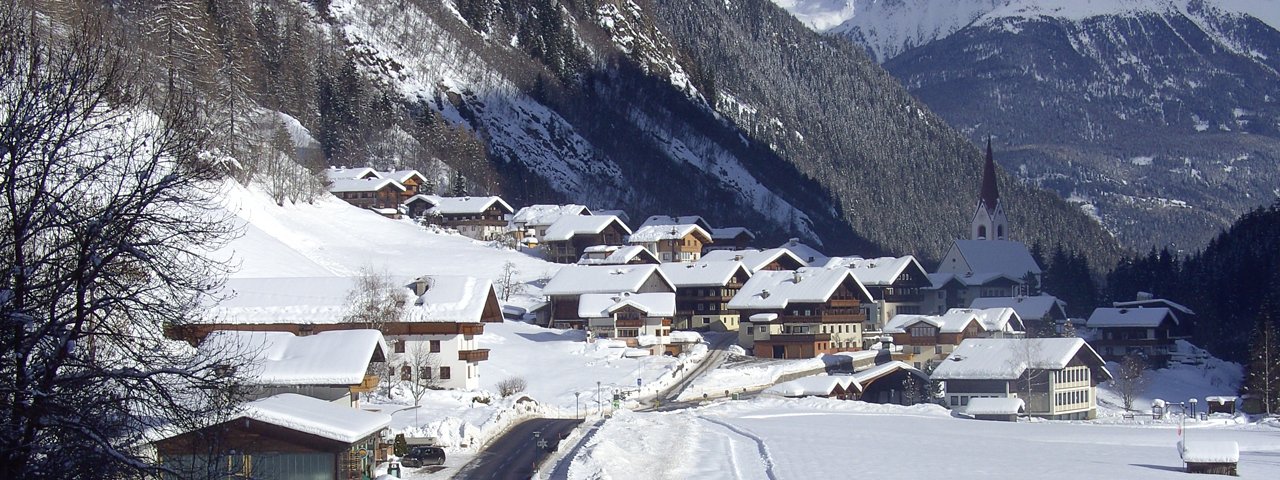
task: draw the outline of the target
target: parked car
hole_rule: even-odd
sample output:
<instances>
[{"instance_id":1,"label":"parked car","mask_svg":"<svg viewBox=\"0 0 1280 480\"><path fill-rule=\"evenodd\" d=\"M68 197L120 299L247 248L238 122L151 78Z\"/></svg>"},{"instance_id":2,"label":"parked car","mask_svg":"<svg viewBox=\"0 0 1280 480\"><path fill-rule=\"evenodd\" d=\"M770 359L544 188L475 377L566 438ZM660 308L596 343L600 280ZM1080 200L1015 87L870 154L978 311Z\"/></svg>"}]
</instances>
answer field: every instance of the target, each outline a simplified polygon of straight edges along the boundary
<instances>
[{"instance_id":1,"label":"parked car","mask_svg":"<svg viewBox=\"0 0 1280 480\"><path fill-rule=\"evenodd\" d=\"M401 458L401 464L407 467L420 467L426 465L443 465L447 456L441 447L427 446L415 446L405 456Z\"/></svg>"}]
</instances>

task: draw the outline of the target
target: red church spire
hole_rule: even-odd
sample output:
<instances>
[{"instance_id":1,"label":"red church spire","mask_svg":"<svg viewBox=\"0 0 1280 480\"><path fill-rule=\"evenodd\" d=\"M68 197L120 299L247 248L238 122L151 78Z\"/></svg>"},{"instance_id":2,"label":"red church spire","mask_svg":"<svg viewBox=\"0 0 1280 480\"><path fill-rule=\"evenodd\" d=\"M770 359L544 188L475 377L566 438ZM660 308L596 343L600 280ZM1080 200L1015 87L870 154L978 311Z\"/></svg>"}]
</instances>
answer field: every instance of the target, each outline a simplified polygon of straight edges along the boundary
<instances>
[{"instance_id":1,"label":"red church spire","mask_svg":"<svg viewBox=\"0 0 1280 480\"><path fill-rule=\"evenodd\" d=\"M991 138L989 135L987 143L986 155L980 194L980 199L983 205L989 212L993 212L996 208L999 198L999 194L997 184L995 166L993 158L991 142Z\"/></svg>"}]
</instances>

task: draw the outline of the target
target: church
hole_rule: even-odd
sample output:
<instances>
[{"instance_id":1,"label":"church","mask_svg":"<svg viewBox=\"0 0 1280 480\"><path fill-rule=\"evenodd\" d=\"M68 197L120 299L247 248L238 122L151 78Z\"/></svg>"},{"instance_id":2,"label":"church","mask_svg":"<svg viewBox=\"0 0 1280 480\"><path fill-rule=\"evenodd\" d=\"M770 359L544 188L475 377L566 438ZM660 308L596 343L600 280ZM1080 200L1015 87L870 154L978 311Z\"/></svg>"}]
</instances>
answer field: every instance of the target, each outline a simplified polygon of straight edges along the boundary
<instances>
[{"instance_id":1,"label":"church","mask_svg":"<svg viewBox=\"0 0 1280 480\"><path fill-rule=\"evenodd\" d=\"M956 239L930 277L935 294L926 296L930 304L925 306L926 313L942 313L951 308L967 308L974 298L1024 296L1030 294L1033 285L1040 285L1042 271L1025 244L1011 239L1007 216L1000 198L991 144L988 138L982 181L977 203L970 227L970 239Z\"/></svg>"}]
</instances>

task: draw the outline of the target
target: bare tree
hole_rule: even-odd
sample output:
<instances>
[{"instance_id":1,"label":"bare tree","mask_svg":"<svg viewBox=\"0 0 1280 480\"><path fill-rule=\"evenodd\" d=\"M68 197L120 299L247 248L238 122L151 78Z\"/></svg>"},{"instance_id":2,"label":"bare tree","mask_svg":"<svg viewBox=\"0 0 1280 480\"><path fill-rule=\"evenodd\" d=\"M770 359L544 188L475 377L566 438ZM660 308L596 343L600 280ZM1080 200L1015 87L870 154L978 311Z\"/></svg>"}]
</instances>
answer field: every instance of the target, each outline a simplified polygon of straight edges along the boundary
<instances>
[{"instance_id":1,"label":"bare tree","mask_svg":"<svg viewBox=\"0 0 1280 480\"><path fill-rule=\"evenodd\" d=\"M902 382L902 399L905 405L914 405L922 402L926 397L927 393L923 384L915 375L908 373L906 377Z\"/></svg>"},{"instance_id":2,"label":"bare tree","mask_svg":"<svg viewBox=\"0 0 1280 480\"><path fill-rule=\"evenodd\" d=\"M504 263L496 285L501 294L502 301L508 301L512 295L519 295L524 293L526 285L518 280L519 271L514 262L508 261Z\"/></svg>"},{"instance_id":3,"label":"bare tree","mask_svg":"<svg viewBox=\"0 0 1280 480\"><path fill-rule=\"evenodd\" d=\"M1048 410L1050 399L1048 389L1050 372L1041 367L1047 363L1044 357L1041 339L1036 338L1008 339L1012 343L1013 353L1010 358L1010 368L1023 369L1018 381L1018 394L1023 399L1029 412L1033 410L1044 411Z\"/></svg>"},{"instance_id":4,"label":"bare tree","mask_svg":"<svg viewBox=\"0 0 1280 480\"><path fill-rule=\"evenodd\" d=\"M386 323L398 321L404 316L409 293L404 287L393 282L389 275L364 268L358 276L354 285L347 298L348 310L342 320L347 323L361 324L365 328L383 331Z\"/></svg>"},{"instance_id":5,"label":"bare tree","mask_svg":"<svg viewBox=\"0 0 1280 480\"><path fill-rule=\"evenodd\" d=\"M0 311L0 478L123 478L155 474L162 470L137 450L148 428L165 425L184 430L224 419L231 406L226 394L235 384L226 367L236 360L216 354L197 355L194 348L163 338L164 329L194 322L225 275L227 266L210 260L206 252L219 246L233 233L215 203L217 171L199 156L201 141L186 122L195 117L191 104L173 96L159 97L142 82L112 33L88 21L73 28L47 25L22 2L3 0L0 13L0 105Z\"/></svg>"},{"instance_id":6,"label":"bare tree","mask_svg":"<svg viewBox=\"0 0 1280 480\"><path fill-rule=\"evenodd\" d=\"M413 347L401 356L401 371L409 374L407 380L402 372L401 380L406 383L409 391L414 400L414 405L418 405L425 394L428 390L439 388L442 382L438 373L440 362L438 354L431 352L427 342L415 342Z\"/></svg>"},{"instance_id":7,"label":"bare tree","mask_svg":"<svg viewBox=\"0 0 1280 480\"><path fill-rule=\"evenodd\" d=\"M522 377L512 377L503 380L497 384L500 396L507 397L523 391L527 388L527 383Z\"/></svg>"},{"instance_id":8,"label":"bare tree","mask_svg":"<svg viewBox=\"0 0 1280 480\"><path fill-rule=\"evenodd\" d=\"M1126 410L1132 410L1134 401L1137 395L1142 391L1146 384L1146 379L1143 375L1146 367L1146 361L1140 354L1130 353L1123 358L1118 375L1112 379L1112 385L1120 393L1123 406Z\"/></svg>"}]
</instances>

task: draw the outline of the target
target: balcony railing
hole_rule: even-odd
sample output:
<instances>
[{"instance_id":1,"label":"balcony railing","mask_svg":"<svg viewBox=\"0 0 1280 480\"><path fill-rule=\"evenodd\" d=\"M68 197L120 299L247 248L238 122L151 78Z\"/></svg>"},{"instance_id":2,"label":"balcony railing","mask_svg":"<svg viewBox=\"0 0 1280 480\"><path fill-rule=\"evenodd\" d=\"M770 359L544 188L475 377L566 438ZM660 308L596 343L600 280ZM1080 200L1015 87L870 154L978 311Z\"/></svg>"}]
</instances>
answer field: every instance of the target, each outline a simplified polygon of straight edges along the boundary
<instances>
[{"instance_id":1,"label":"balcony railing","mask_svg":"<svg viewBox=\"0 0 1280 480\"><path fill-rule=\"evenodd\" d=\"M789 333L778 333L776 334L771 334L768 342L775 343L802 343L811 344L815 342L825 342L830 341L830 334L826 333L793 334Z\"/></svg>"},{"instance_id":2,"label":"balcony railing","mask_svg":"<svg viewBox=\"0 0 1280 480\"><path fill-rule=\"evenodd\" d=\"M479 362L488 360L490 349L478 349L476 350L460 350L458 353L459 360L469 362Z\"/></svg>"}]
</instances>

